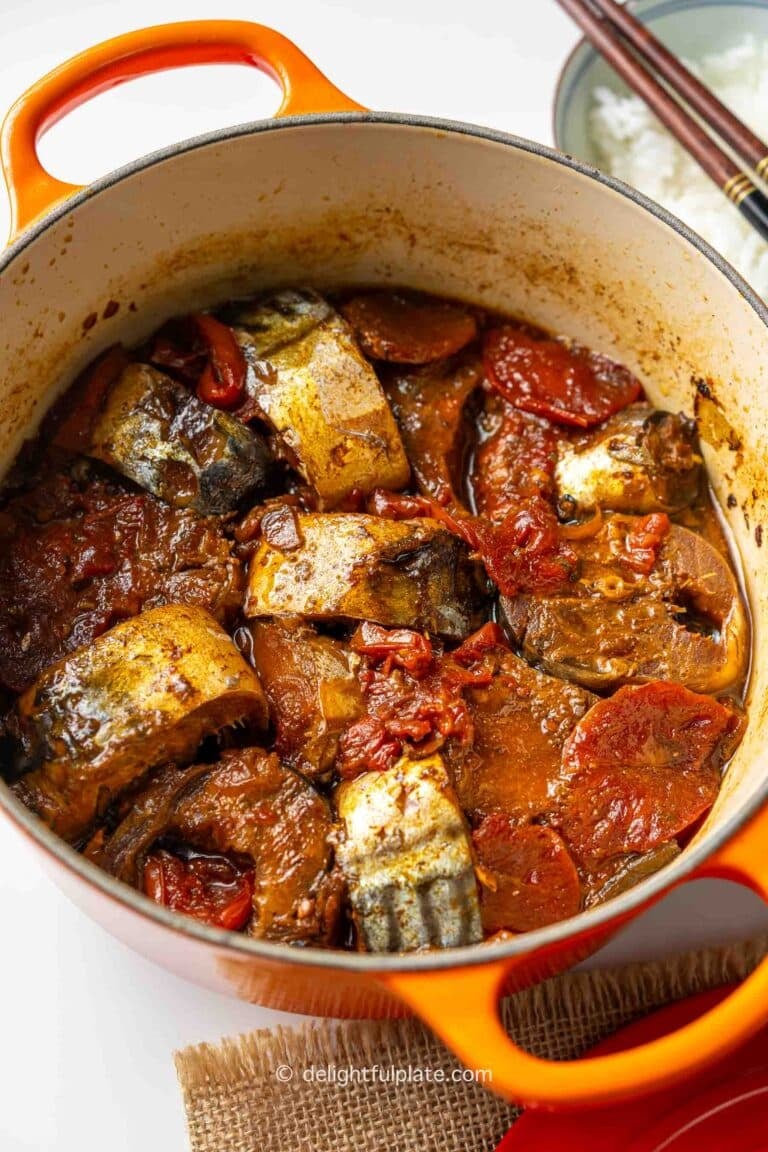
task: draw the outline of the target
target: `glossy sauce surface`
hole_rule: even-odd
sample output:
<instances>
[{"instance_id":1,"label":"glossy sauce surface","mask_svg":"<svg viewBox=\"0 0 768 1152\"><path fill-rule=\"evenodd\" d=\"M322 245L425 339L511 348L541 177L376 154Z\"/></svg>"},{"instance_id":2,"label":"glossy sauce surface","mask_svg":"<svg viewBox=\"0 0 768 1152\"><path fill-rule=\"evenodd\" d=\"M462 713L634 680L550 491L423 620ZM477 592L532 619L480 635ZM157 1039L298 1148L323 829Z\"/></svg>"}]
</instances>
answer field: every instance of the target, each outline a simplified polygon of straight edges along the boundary
<instances>
[{"instance_id":1,"label":"glossy sauce surface","mask_svg":"<svg viewBox=\"0 0 768 1152\"><path fill-rule=\"evenodd\" d=\"M746 721L741 702L750 649L749 622L698 450L695 426L685 416L653 410L630 370L568 340L464 305L403 291L352 291L330 300L298 287L165 323L141 349L112 348L75 383L14 466L0 503L0 676L10 780L20 797L91 859L159 902L220 927L301 945L398 949L447 946L544 926L613 895L672 860L708 812ZM188 672L189 653L206 643L224 645L237 693ZM148 669L163 654L168 677L160 687L124 674L140 651ZM176 604L203 612L180 632L171 615ZM61 723L60 683L68 683L76 721ZM112 639L132 619L137 643L122 650ZM99 745L108 713L122 727Z\"/></svg>"}]
</instances>

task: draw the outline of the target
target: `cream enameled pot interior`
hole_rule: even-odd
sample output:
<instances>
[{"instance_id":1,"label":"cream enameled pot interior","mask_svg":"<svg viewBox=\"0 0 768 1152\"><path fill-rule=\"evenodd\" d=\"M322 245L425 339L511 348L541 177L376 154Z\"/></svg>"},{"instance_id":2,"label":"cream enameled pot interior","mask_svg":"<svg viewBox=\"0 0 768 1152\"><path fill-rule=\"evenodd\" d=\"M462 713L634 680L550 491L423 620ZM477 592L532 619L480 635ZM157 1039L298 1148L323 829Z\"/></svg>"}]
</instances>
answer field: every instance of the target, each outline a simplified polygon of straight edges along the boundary
<instances>
[{"instance_id":1,"label":"cream enameled pot interior","mask_svg":"<svg viewBox=\"0 0 768 1152\"><path fill-rule=\"evenodd\" d=\"M669 225L620 192L552 158L490 134L384 116L326 116L260 125L156 158L99 187L15 249L0 276L0 466L4 472L52 399L99 350L119 339L134 343L166 316L271 285L393 282L456 296L515 314L574 337L627 363L641 376L655 405L698 414L710 472L741 556L754 624L755 651L759 651L768 613L768 530L763 541L768 485L768 407L763 376L768 359L768 329L751 302L712 261ZM758 660L752 674L750 724L716 805L699 838L752 800L765 778L768 664Z\"/></svg>"}]
</instances>

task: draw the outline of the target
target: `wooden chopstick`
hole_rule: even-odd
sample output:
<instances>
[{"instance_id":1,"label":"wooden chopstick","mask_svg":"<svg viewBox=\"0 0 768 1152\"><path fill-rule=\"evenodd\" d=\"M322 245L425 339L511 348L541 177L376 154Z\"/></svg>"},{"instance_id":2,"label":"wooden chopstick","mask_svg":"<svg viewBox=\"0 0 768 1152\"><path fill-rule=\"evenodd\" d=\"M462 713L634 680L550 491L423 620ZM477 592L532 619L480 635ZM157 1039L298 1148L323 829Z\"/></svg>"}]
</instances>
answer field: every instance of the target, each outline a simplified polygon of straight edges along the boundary
<instances>
[{"instance_id":1,"label":"wooden chopstick","mask_svg":"<svg viewBox=\"0 0 768 1152\"><path fill-rule=\"evenodd\" d=\"M768 199L756 186L749 176L737 166L687 110L683 108L627 46L614 29L587 0L556 0L580 27L588 39L631 89L645 101L665 127L694 158L705 172L723 191L760 235L768 242Z\"/></svg>"},{"instance_id":2,"label":"wooden chopstick","mask_svg":"<svg viewBox=\"0 0 768 1152\"><path fill-rule=\"evenodd\" d=\"M768 175L768 145L737 117L675 56L627 8L613 0L591 0L591 4L613 25L626 40L688 104L762 179Z\"/></svg>"}]
</instances>

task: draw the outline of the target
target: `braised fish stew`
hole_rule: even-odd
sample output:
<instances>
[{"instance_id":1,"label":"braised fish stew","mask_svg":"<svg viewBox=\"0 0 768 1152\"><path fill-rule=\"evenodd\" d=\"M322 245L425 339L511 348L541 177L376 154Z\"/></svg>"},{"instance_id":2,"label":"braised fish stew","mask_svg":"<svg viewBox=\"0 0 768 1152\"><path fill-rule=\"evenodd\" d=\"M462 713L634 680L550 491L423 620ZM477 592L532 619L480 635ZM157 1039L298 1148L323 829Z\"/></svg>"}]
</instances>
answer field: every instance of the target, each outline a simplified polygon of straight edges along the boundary
<instances>
[{"instance_id":1,"label":"braised fish stew","mask_svg":"<svg viewBox=\"0 0 768 1152\"><path fill-rule=\"evenodd\" d=\"M142 347L107 349L54 407L5 480L0 507L0 694L5 776L18 797L75 849L152 900L211 925L290 944L389 952L455 946L540 928L611 898L676 858L711 808L746 721L742 699L750 652L749 619L709 487L692 419L653 408L630 370L572 341L469 306L406 291L356 290L329 297L297 287L165 322Z\"/></svg>"}]
</instances>

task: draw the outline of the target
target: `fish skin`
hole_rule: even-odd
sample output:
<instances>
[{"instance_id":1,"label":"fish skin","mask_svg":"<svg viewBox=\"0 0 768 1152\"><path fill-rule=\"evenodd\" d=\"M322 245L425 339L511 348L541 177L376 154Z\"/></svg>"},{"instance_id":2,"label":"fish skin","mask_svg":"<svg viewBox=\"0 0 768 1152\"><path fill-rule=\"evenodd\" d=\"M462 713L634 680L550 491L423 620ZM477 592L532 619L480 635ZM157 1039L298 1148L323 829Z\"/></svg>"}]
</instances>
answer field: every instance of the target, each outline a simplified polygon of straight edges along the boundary
<instances>
[{"instance_id":1,"label":"fish skin","mask_svg":"<svg viewBox=\"0 0 768 1152\"><path fill-rule=\"evenodd\" d=\"M17 701L9 726L16 745L15 771L24 773L13 787L18 796L63 838L74 843L89 831L108 803L153 767L165 761L183 762L193 757L203 737L247 717L262 728L267 724L267 703L257 676L240 655L229 636L204 609L168 604L124 621L49 667Z\"/></svg>"},{"instance_id":2,"label":"fish skin","mask_svg":"<svg viewBox=\"0 0 768 1152\"><path fill-rule=\"evenodd\" d=\"M302 545L285 553L262 538L250 564L244 611L245 617L301 615L311 619L349 619L372 620L386 626L416 628L458 640L466 637L481 623L482 579L465 546L436 521L429 518L397 521L364 514L332 513L296 515Z\"/></svg>"},{"instance_id":3,"label":"fish skin","mask_svg":"<svg viewBox=\"0 0 768 1152\"><path fill-rule=\"evenodd\" d=\"M277 293L238 307L231 315L236 335L249 365L245 387L266 421L280 437L287 458L318 495L320 508L333 509L355 490L367 494L377 487L397 490L408 484L410 468L394 417L375 372L358 347L350 325L321 297L309 290Z\"/></svg>"},{"instance_id":4,"label":"fish skin","mask_svg":"<svg viewBox=\"0 0 768 1152\"><path fill-rule=\"evenodd\" d=\"M445 948L475 943L483 939L477 888L467 828L440 755L419 760L401 759L393 768L382 772L369 772L338 786L335 799L344 830L337 848L337 859L348 884L349 896L361 942L369 952L411 951L426 947Z\"/></svg>"},{"instance_id":5,"label":"fish skin","mask_svg":"<svg viewBox=\"0 0 768 1152\"><path fill-rule=\"evenodd\" d=\"M225 319L235 327L241 327L247 331L249 349L259 356L267 356L288 344L301 339L334 314L334 309L320 294L311 289L286 289L230 304L225 310Z\"/></svg>"},{"instance_id":6,"label":"fish skin","mask_svg":"<svg viewBox=\"0 0 768 1152\"><path fill-rule=\"evenodd\" d=\"M255 497L265 491L272 458L264 440L232 415L205 403L181 384L149 365L134 363L125 368L112 388L94 425L89 452L158 497L175 507L190 507L202 514L223 514L234 510L247 497Z\"/></svg>"},{"instance_id":7,"label":"fish skin","mask_svg":"<svg viewBox=\"0 0 768 1152\"><path fill-rule=\"evenodd\" d=\"M657 511L678 512L693 501L698 493L702 464L693 423L684 416L656 410L645 404L635 404L614 416L595 431L574 442L563 440L559 443L555 477L560 498L569 502L572 510L586 512L598 506L618 512L641 514Z\"/></svg>"}]
</instances>

